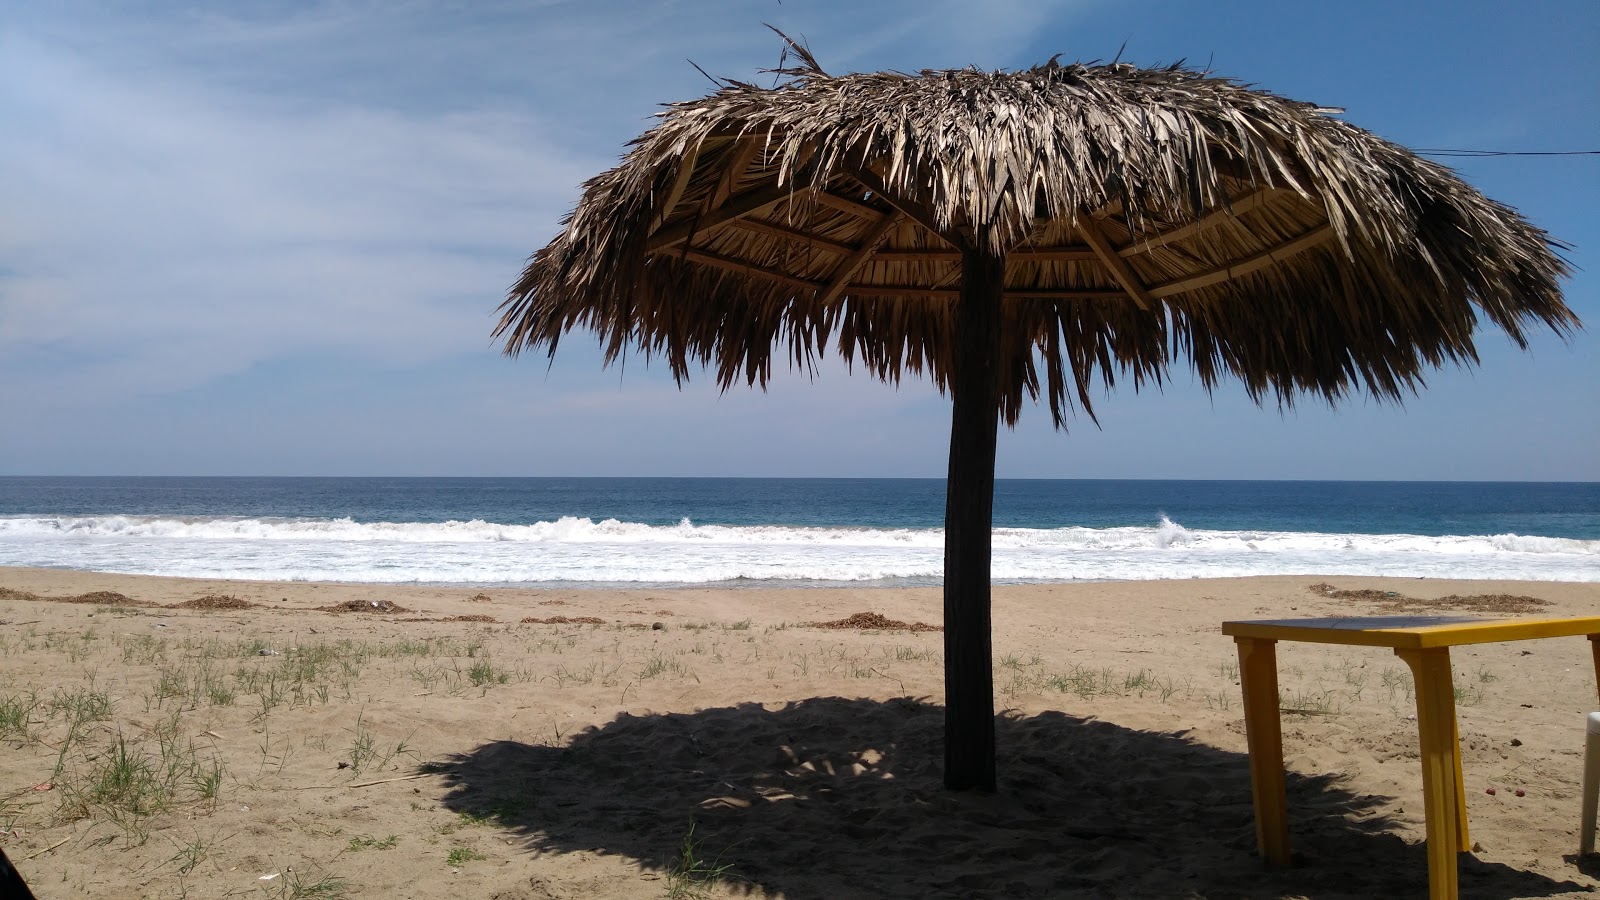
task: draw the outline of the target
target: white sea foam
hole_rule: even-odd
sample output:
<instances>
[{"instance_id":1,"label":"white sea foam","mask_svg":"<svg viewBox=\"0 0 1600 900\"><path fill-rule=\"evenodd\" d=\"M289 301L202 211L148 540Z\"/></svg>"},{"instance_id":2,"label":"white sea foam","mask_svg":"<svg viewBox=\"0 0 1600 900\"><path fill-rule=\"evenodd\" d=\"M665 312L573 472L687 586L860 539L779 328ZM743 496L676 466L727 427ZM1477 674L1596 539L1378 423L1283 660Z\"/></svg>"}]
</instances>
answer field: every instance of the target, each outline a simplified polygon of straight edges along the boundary
<instances>
[{"instance_id":1,"label":"white sea foam","mask_svg":"<svg viewBox=\"0 0 1600 900\"><path fill-rule=\"evenodd\" d=\"M662 584L743 581L853 582L938 580L942 571L942 533L939 529L696 525L687 520L665 525L565 517L554 521L512 526L478 520L435 523L364 523L346 519L120 516L0 516L0 565L53 567L175 576L394 583L419 582L479 584L564 582ZM993 575L1001 580L1147 579L1311 573L1600 582L1600 541L1514 535L1453 536L1381 535L1189 529L1164 517L1153 527L995 529Z\"/></svg>"}]
</instances>

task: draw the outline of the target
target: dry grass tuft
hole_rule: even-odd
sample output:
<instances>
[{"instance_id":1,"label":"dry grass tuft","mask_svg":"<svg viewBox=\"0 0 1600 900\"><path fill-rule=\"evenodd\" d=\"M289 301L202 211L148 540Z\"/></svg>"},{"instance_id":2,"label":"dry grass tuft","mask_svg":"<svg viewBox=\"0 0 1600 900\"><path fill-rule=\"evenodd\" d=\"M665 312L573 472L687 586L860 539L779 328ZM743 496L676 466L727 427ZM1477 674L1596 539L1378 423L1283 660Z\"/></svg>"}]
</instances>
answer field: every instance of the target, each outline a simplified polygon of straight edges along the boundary
<instances>
[{"instance_id":1,"label":"dry grass tuft","mask_svg":"<svg viewBox=\"0 0 1600 900\"><path fill-rule=\"evenodd\" d=\"M61 598L59 602L83 604L125 606L158 606L150 601L137 600L115 591L95 591L73 597Z\"/></svg>"},{"instance_id":2,"label":"dry grass tuft","mask_svg":"<svg viewBox=\"0 0 1600 900\"><path fill-rule=\"evenodd\" d=\"M943 631L943 627L920 622L910 623L890 619L880 614L871 611L857 613L842 619L833 621L809 623L810 627L839 630L906 630L914 632Z\"/></svg>"},{"instance_id":3,"label":"dry grass tuft","mask_svg":"<svg viewBox=\"0 0 1600 900\"><path fill-rule=\"evenodd\" d=\"M158 607L159 604L148 601L135 599L114 591L98 591L72 596L59 597L40 595L29 592L6 588L0 588L0 600L17 600L37 602L50 602L131 607Z\"/></svg>"},{"instance_id":4,"label":"dry grass tuft","mask_svg":"<svg viewBox=\"0 0 1600 900\"><path fill-rule=\"evenodd\" d=\"M254 603L231 595L207 595L200 598L169 605L167 608L176 609L199 610L229 610L261 608L261 604Z\"/></svg>"},{"instance_id":5,"label":"dry grass tuft","mask_svg":"<svg viewBox=\"0 0 1600 900\"><path fill-rule=\"evenodd\" d=\"M339 613L352 613L357 612L387 614L411 612L411 610L387 600L352 600L328 606L316 607L319 611Z\"/></svg>"},{"instance_id":6,"label":"dry grass tuft","mask_svg":"<svg viewBox=\"0 0 1600 900\"><path fill-rule=\"evenodd\" d=\"M568 617L560 615L546 618L529 617L521 619L521 624L575 624L604 625L605 621L597 617L587 616Z\"/></svg>"},{"instance_id":7,"label":"dry grass tuft","mask_svg":"<svg viewBox=\"0 0 1600 900\"><path fill-rule=\"evenodd\" d=\"M1342 590L1324 582L1308 586L1310 592L1322 598L1348 600L1377 604L1381 611L1397 613L1431 611L1492 613L1497 614L1519 614L1535 612L1549 606L1549 602L1536 597L1504 594L1469 595L1452 595L1436 598L1415 598L1396 592L1370 589Z\"/></svg>"}]
</instances>

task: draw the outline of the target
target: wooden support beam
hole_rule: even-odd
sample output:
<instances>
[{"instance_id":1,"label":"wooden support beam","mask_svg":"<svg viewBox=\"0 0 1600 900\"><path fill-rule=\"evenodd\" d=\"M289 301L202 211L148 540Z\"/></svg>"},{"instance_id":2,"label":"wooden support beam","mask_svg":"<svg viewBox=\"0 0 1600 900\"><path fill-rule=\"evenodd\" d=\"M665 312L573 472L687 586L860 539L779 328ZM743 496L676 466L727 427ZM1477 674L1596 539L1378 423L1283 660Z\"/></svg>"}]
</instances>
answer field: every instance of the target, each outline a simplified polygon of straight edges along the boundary
<instances>
[{"instance_id":1,"label":"wooden support beam","mask_svg":"<svg viewBox=\"0 0 1600 900\"><path fill-rule=\"evenodd\" d=\"M962 276L963 269L959 266L952 269L942 278L934 283L932 286L937 289L941 289L946 288L955 283L957 283Z\"/></svg>"},{"instance_id":2,"label":"wooden support beam","mask_svg":"<svg viewBox=\"0 0 1600 900\"><path fill-rule=\"evenodd\" d=\"M1141 238L1136 238L1128 245L1119 250L1119 255L1126 257L1147 251L1190 236L1260 207L1282 189L1265 187L1216 209L1193 222L1172 230Z\"/></svg>"},{"instance_id":3,"label":"wooden support beam","mask_svg":"<svg viewBox=\"0 0 1600 900\"><path fill-rule=\"evenodd\" d=\"M1126 292L1115 290L1037 289L1004 290L1003 297L1008 300L1126 300ZM906 285L867 285L855 284L847 287L843 293L854 296L895 296L934 299L952 299L959 295L958 288L934 288Z\"/></svg>"},{"instance_id":4,"label":"wooden support beam","mask_svg":"<svg viewBox=\"0 0 1600 900\"><path fill-rule=\"evenodd\" d=\"M847 256L857 251L855 246L811 235L800 230L770 223L762 220L746 217L730 222L731 227L770 235L812 248L819 249L842 256Z\"/></svg>"},{"instance_id":5,"label":"wooden support beam","mask_svg":"<svg viewBox=\"0 0 1600 900\"><path fill-rule=\"evenodd\" d=\"M811 291L822 290L823 284L751 263L696 248L689 248L681 252L683 256L690 260L724 270L767 279Z\"/></svg>"},{"instance_id":6,"label":"wooden support beam","mask_svg":"<svg viewBox=\"0 0 1600 900\"><path fill-rule=\"evenodd\" d=\"M785 284L805 291L826 292L832 285L803 278L731 257L697 248L689 248L675 253L689 260L716 268ZM958 288L943 288L912 285L885 285L845 284L837 295L862 296L881 296L932 299L956 299L960 293ZM1113 290L1051 289L1009 289L1002 292L1006 300L1093 300L1104 301L1126 299L1126 292Z\"/></svg>"},{"instance_id":7,"label":"wooden support beam","mask_svg":"<svg viewBox=\"0 0 1600 900\"><path fill-rule=\"evenodd\" d=\"M944 289L905 285L851 285L846 288L845 293L852 296L887 296L932 299L946 299L958 297L959 292L956 288Z\"/></svg>"},{"instance_id":8,"label":"wooden support beam","mask_svg":"<svg viewBox=\"0 0 1600 900\"><path fill-rule=\"evenodd\" d=\"M814 190L813 186L790 183L785 185L770 185L730 198L717 210L681 221L662 229L647 241L646 253L654 253L681 244L697 231L702 231L765 210L782 202Z\"/></svg>"},{"instance_id":9,"label":"wooden support beam","mask_svg":"<svg viewBox=\"0 0 1600 900\"><path fill-rule=\"evenodd\" d=\"M653 214L649 233L654 234L671 215L686 189L698 158L699 146L697 146L681 158L672 184L666 196Z\"/></svg>"},{"instance_id":10,"label":"wooden support beam","mask_svg":"<svg viewBox=\"0 0 1600 900\"><path fill-rule=\"evenodd\" d=\"M954 250L910 249L884 249L877 254L877 260L889 262L926 262L959 263L961 256L960 251Z\"/></svg>"},{"instance_id":11,"label":"wooden support beam","mask_svg":"<svg viewBox=\"0 0 1600 900\"><path fill-rule=\"evenodd\" d=\"M827 191L818 191L814 198L817 203L854 216L862 219L875 221L883 215L883 211L843 196Z\"/></svg>"},{"instance_id":12,"label":"wooden support beam","mask_svg":"<svg viewBox=\"0 0 1600 900\"><path fill-rule=\"evenodd\" d=\"M806 291L825 292L831 285L803 278L727 256L696 248L679 251L686 259L728 271L781 283ZM881 285L847 284L839 291L839 295L872 297L876 296L933 299L956 299L960 293L958 288L934 288L912 285ZM1111 290L1045 289L1015 289L1002 292L1006 300L1095 300L1104 301L1126 299L1125 292Z\"/></svg>"},{"instance_id":13,"label":"wooden support beam","mask_svg":"<svg viewBox=\"0 0 1600 900\"><path fill-rule=\"evenodd\" d=\"M1023 260L1039 262L1050 261L1083 261L1099 259L1098 255L1091 247L1080 245L1075 246L1033 247L1013 249L1007 253L1008 260Z\"/></svg>"},{"instance_id":14,"label":"wooden support beam","mask_svg":"<svg viewBox=\"0 0 1600 900\"><path fill-rule=\"evenodd\" d=\"M1123 206L1120 198L1112 198L1103 206L1092 210L1090 214L1097 219L1108 219L1116 216L1120 216L1123 212Z\"/></svg>"},{"instance_id":15,"label":"wooden support beam","mask_svg":"<svg viewBox=\"0 0 1600 900\"><path fill-rule=\"evenodd\" d=\"M1086 214L1079 217L1076 225L1086 241L1106 267L1140 308L1147 311L1154 308L1155 300L1146 289L1124 259L1113 249L1101 230L1099 224L1090 216Z\"/></svg>"},{"instance_id":16,"label":"wooden support beam","mask_svg":"<svg viewBox=\"0 0 1600 900\"><path fill-rule=\"evenodd\" d=\"M1076 246L1020 248L1007 252L1008 261L1023 260L1033 262L1098 260L1099 256L1088 246ZM881 250L875 258L884 261L909 262L952 262L960 260L960 250Z\"/></svg>"},{"instance_id":17,"label":"wooden support beam","mask_svg":"<svg viewBox=\"0 0 1600 900\"><path fill-rule=\"evenodd\" d=\"M738 184L762 149L762 141L754 137L744 137L730 149L730 155L722 169L716 185L706 198L704 212L711 213L723 205L734 192Z\"/></svg>"},{"instance_id":18,"label":"wooden support beam","mask_svg":"<svg viewBox=\"0 0 1600 900\"><path fill-rule=\"evenodd\" d=\"M727 271L754 276L808 290L823 291L828 285L697 248L690 248L679 253L687 259ZM855 296L886 296L931 299L953 299L959 296L958 288L933 288L911 285L846 285L840 293ZM1125 298L1125 293L1117 291L1050 290L1005 291L1006 299L1082 300L1112 300Z\"/></svg>"},{"instance_id":19,"label":"wooden support beam","mask_svg":"<svg viewBox=\"0 0 1600 900\"><path fill-rule=\"evenodd\" d=\"M902 214L897 211L882 217L879 222L868 231L857 250L839 264L832 274L830 282L817 299L818 303L825 306L835 301L846 288L849 280L873 254L879 244L888 233L902 218Z\"/></svg>"},{"instance_id":20,"label":"wooden support beam","mask_svg":"<svg viewBox=\"0 0 1600 900\"><path fill-rule=\"evenodd\" d=\"M1006 299L1073 300L1126 300L1126 293L1122 291L1109 290L1055 289L1008 289L1003 293Z\"/></svg>"},{"instance_id":21,"label":"wooden support beam","mask_svg":"<svg viewBox=\"0 0 1600 900\"><path fill-rule=\"evenodd\" d=\"M885 184L878 175L869 171L852 172L850 176L859 181L878 198L898 210L955 249L963 251L969 249L969 243L958 234L941 229L931 211L918 202L896 197L887 191Z\"/></svg>"},{"instance_id":22,"label":"wooden support beam","mask_svg":"<svg viewBox=\"0 0 1600 900\"><path fill-rule=\"evenodd\" d=\"M1323 226L1277 246L1205 273L1148 288L1148 295L1158 300L1247 275L1326 242L1334 237L1331 225ZM779 281L796 287L820 292L829 289L832 285L798 277L730 257L695 248L680 251L686 258L723 269ZM838 292L842 295L921 297L932 299L952 299L959 295L958 289L905 285L877 285L847 284ZM1067 300L1113 300L1128 297L1125 290L1046 289L1007 289L1002 293L1006 299Z\"/></svg>"},{"instance_id":23,"label":"wooden support beam","mask_svg":"<svg viewBox=\"0 0 1600 900\"><path fill-rule=\"evenodd\" d=\"M1325 224L1320 227L1277 246L1200 275L1152 287L1149 292L1152 297L1163 298L1241 277L1284 260L1333 238L1334 234L1331 225Z\"/></svg>"}]
</instances>

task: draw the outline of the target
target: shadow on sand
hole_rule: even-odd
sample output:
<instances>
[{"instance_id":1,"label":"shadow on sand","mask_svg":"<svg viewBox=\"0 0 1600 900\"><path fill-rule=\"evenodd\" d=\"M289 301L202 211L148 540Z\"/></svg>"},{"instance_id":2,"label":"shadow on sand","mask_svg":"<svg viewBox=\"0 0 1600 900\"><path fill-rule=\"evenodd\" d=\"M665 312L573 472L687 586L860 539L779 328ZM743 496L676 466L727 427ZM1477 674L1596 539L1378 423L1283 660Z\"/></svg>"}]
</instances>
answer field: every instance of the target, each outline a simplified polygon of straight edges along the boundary
<instances>
[{"instance_id":1,"label":"shadow on sand","mask_svg":"<svg viewBox=\"0 0 1600 900\"><path fill-rule=\"evenodd\" d=\"M942 707L903 698L886 702L818 697L772 708L755 703L683 713L628 715L575 735L562 747L496 741L451 759L447 807L521 831L534 852L622 855L647 870L670 870L692 821L704 856L731 865L735 886L756 895L780 893L789 898L1060 897L1278 897L1349 898L1426 896L1424 849L1383 832L1394 824L1376 811L1387 798L1351 794L1331 776L1288 778L1292 828L1301 863L1287 870L1264 870L1255 854L1247 759L1175 734L1151 733L1053 712L997 720L1000 782L996 795L949 794L940 787ZM1538 897L1585 890L1582 886L1462 856L1462 897ZM583 889L536 879L527 897L579 896Z\"/></svg>"}]
</instances>

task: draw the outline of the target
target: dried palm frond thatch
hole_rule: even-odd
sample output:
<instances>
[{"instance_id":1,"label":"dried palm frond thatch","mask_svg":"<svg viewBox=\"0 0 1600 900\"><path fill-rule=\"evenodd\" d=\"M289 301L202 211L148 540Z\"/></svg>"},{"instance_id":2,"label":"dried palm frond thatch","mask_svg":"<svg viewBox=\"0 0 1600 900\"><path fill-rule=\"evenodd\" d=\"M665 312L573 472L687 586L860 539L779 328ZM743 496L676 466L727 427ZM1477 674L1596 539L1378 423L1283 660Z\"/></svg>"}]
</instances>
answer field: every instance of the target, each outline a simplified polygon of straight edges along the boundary
<instances>
[{"instance_id":1,"label":"dried palm frond thatch","mask_svg":"<svg viewBox=\"0 0 1600 900\"><path fill-rule=\"evenodd\" d=\"M1208 390L1230 374L1257 400L1313 394L1334 401L1355 391L1395 400L1416 387L1427 367L1477 360L1473 340L1480 315L1525 346L1525 326L1543 324L1564 335L1577 326L1557 283L1567 272L1556 243L1509 208L1487 199L1447 170L1330 115L1330 111L1188 69L1051 63L1016 73L961 70L828 76L804 48L791 44L801 62L773 89L730 81L705 99L671 105L617 167L591 180L560 235L535 254L504 305L496 334L510 354L555 347L573 328L598 331L610 362L632 349L664 358L679 379L707 365L722 385L767 383L776 361L808 369L829 348L888 382L923 373L954 398L945 537L946 785L993 789L995 782L989 572L996 425L1043 395L1059 427L1077 406L1090 415L1094 385L1159 383L1185 357Z\"/></svg>"},{"instance_id":2,"label":"dried palm frond thatch","mask_svg":"<svg viewBox=\"0 0 1600 900\"><path fill-rule=\"evenodd\" d=\"M1092 383L1161 381L1173 361L1187 357L1207 388L1233 374L1256 399L1311 393L1333 400L1358 389L1387 400L1401 397L1430 365L1477 360L1472 335L1481 315L1522 345L1527 323L1543 323L1564 334L1576 324L1556 284L1567 271L1547 234L1437 165L1309 105L1187 69L1051 63L1020 72L940 71L825 76L809 58L772 90L733 81L707 98L670 106L618 167L591 180L560 236L534 255L504 306L497 333L509 352L554 348L571 328L597 330L613 360L632 348L665 359L680 378L707 364L722 384L765 384L776 360L807 368L829 347L888 382L923 372L946 389L963 247L1005 258L999 401L1007 423L1043 393L1059 426L1075 402L1089 413Z\"/></svg>"}]
</instances>

